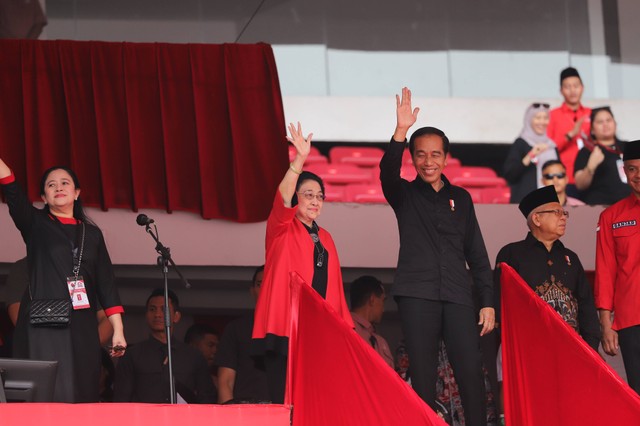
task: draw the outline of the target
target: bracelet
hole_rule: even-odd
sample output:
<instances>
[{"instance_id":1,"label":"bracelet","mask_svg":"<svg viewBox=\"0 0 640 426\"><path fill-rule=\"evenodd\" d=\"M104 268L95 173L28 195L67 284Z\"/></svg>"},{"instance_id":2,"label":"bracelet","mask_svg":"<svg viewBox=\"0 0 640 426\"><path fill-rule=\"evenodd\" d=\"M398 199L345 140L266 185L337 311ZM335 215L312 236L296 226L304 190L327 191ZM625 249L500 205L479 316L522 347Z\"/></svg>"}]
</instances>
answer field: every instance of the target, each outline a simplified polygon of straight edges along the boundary
<instances>
[{"instance_id":1,"label":"bracelet","mask_svg":"<svg viewBox=\"0 0 640 426\"><path fill-rule=\"evenodd\" d=\"M571 137L569 133L566 133L565 135L565 139L570 142L573 138Z\"/></svg>"},{"instance_id":2,"label":"bracelet","mask_svg":"<svg viewBox=\"0 0 640 426\"><path fill-rule=\"evenodd\" d=\"M302 170L297 170L293 165L293 163L290 163L289 168L290 170L298 175L300 175L302 172Z\"/></svg>"}]
</instances>

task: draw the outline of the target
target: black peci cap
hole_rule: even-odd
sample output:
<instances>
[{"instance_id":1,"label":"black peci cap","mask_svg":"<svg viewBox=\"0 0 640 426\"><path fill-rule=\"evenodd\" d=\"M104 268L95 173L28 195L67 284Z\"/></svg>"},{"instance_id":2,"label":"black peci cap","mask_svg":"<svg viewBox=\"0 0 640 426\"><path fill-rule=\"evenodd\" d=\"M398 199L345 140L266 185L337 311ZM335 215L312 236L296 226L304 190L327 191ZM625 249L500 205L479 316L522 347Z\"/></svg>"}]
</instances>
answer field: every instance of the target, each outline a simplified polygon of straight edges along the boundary
<instances>
[{"instance_id":1,"label":"black peci cap","mask_svg":"<svg viewBox=\"0 0 640 426\"><path fill-rule=\"evenodd\" d=\"M640 159L640 140L636 140L634 141L630 141L625 144L623 158L624 161L631 160Z\"/></svg>"},{"instance_id":2,"label":"black peci cap","mask_svg":"<svg viewBox=\"0 0 640 426\"><path fill-rule=\"evenodd\" d=\"M520 203L519 208L525 218L536 208L544 204L555 202L560 203L557 194L553 185L549 185L535 190L526 195Z\"/></svg>"}]
</instances>

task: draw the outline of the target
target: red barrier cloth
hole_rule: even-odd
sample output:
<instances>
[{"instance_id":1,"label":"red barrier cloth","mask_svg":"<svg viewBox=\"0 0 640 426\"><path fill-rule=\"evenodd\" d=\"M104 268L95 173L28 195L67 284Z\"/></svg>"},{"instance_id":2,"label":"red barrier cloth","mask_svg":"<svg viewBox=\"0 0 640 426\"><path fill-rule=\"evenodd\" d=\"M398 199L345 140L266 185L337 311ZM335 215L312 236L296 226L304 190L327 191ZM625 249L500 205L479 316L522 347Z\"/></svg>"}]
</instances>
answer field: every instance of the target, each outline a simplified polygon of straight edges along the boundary
<instances>
[{"instance_id":1,"label":"red barrier cloth","mask_svg":"<svg viewBox=\"0 0 640 426\"><path fill-rule=\"evenodd\" d=\"M417 395L382 358L379 354L339 317L335 312L298 274L291 273L292 297L292 334L290 340L288 393L293 404L293 424L306 426L347 425L379 426L390 425L447 425Z\"/></svg>"},{"instance_id":2,"label":"red barrier cloth","mask_svg":"<svg viewBox=\"0 0 640 426\"><path fill-rule=\"evenodd\" d=\"M506 264L501 263L502 309L502 348L504 403L507 424L521 426L636 425L640 424L640 398L616 373L547 303L537 296L514 270Z\"/></svg>"},{"instance_id":3,"label":"red barrier cloth","mask_svg":"<svg viewBox=\"0 0 640 426\"><path fill-rule=\"evenodd\" d=\"M121 425L134 426L143 425L166 426L210 426L214 425L237 426L289 426L290 410L280 405L177 405L126 403L78 404L42 403L10 403L0 405L0 424L5 425L35 426L50 425L79 426L112 426Z\"/></svg>"},{"instance_id":4,"label":"red barrier cloth","mask_svg":"<svg viewBox=\"0 0 640 426\"><path fill-rule=\"evenodd\" d=\"M38 185L42 171L55 164L69 165L79 176L85 205L104 208L151 208L197 212L205 218L227 219L242 222L266 221L275 191L287 167L288 157L283 109L276 67L271 46L264 44L246 45L228 44L224 45L13 40L0 40L0 150L3 159L13 170L32 200L40 200Z\"/></svg>"}]
</instances>

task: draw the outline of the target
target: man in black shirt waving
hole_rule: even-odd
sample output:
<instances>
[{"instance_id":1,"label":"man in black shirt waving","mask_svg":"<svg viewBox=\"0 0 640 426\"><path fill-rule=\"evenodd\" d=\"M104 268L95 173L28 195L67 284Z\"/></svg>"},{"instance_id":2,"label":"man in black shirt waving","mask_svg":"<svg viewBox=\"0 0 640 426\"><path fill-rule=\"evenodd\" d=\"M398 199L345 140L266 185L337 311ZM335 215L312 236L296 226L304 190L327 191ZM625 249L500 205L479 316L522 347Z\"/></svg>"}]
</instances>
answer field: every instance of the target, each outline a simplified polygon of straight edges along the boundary
<instances>
[{"instance_id":1,"label":"man in black shirt waving","mask_svg":"<svg viewBox=\"0 0 640 426\"><path fill-rule=\"evenodd\" d=\"M400 239L400 249L397 268L391 292L398 305L411 366L412 386L421 398L435 409L439 339L444 339L456 381L459 385L467 426L486 425L486 400L479 346L479 337L492 331L495 319L491 268L470 195L462 188L451 185L443 174L449 147L449 140L441 130L431 127L424 127L415 131L411 137L409 147L418 176L411 183L401 178L400 171L408 130L416 121L419 108L412 109L410 89L403 88L402 97L397 96L397 125L392 139L380 163L382 188L386 198L396 214ZM472 293L472 285L476 285L480 297L481 309L477 322ZM470 275L467 270L467 263L472 271Z\"/></svg>"}]
</instances>

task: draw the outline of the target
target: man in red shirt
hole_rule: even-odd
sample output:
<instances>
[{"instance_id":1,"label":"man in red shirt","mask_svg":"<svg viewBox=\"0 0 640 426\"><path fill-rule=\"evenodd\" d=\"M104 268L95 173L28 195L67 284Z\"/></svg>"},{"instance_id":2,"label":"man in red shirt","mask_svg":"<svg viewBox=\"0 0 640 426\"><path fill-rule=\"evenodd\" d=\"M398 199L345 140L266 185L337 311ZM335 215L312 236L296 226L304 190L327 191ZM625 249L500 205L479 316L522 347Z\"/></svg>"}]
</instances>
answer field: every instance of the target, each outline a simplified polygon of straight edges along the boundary
<instances>
[{"instance_id":1,"label":"man in red shirt","mask_svg":"<svg viewBox=\"0 0 640 426\"><path fill-rule=\"evenodd\" d=\"M551 110L547 134L556 144L562 163L565 165L569 182L569 195L573 196L575 192L574 169L574 163L578 152L584 145L584 140L589 137L591 109L583 106L581 102L584 87L578 71L572 67L563 69L560 75L560 91L564 99L563 104L559 107Z\"/></svg>"},{"instance_id":2,"label":"man in red shirt","mask_svg":"<svg viewBox=\"0 0 640 426\"><path fill-rule=\"evenodd\" d=\"M596 304L600 314L600 321L603 333L602 345L605 352L613 356L621 350L629 385L640 395L640 139L626 144L624 155L624 171L633 194L602 211L600 216L597 229L596 266L596 275L594 293Z\"/></svg>"}]
</instances>

